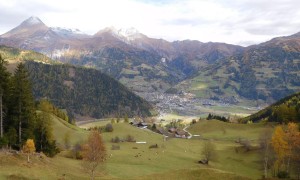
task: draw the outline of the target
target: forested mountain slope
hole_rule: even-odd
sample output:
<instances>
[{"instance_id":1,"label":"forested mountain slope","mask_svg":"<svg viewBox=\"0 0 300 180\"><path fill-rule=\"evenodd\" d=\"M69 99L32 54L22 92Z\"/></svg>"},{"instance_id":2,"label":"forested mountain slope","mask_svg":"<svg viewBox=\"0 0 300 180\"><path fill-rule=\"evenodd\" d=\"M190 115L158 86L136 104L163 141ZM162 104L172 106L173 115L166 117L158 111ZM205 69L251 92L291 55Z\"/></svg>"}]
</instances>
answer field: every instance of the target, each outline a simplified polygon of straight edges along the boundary
<instances>
[{"instance_id":1,"label":"forested mountain slope","mask_svg":"<svg viewBox=\"0 0 300 180\"><path fill-rule=\"evenodd\" d=\"M114 115L115 116L124 116L126 115L131 116L136 115L149 116L150 114L151 105L147 102L130 91L123 85L119 83L119 82L97 70L77 67L69 65L52 65L27 61L25 65L28 69L33 86L33 94L38 99L43 98L47 98L56 105L62 108L65 108L74 114L78 114L82 116L88 116L96 118L106 117Z\"/></svg>"},{"instance_id":2,"label":"forested mountain slope","mask_svg":"<svg viewBox=\"0 0 300 180\"><path fill-rule=\"evenodd\" d=\"M52 60L42 54L31 51L8 47L4 46L0 46L0 53L4 60L8 61L8 67L12 73L19 62L24 62L28 70L33 89L33 94L36 99L46 98L60 108L67 109L68 112L74 115L86 116L96 118L111 116L122 116L126 115L131 116L136 115L147 116L151 115L150 111L152 107L148 102L131 92L123 85L111 77L99 71L94 69L62 64Z\"/></svg>"},{"instance_id":3,"label":"forested mountain slope","mask_svg":"<svg viewBox=\"0 0 300 180\"><path fill-rule=\"evenodd\" d=\"M263 120L266 120L272 122L278 122L282 123L293 122L300 122L300 92L298 92L298 93L291 95L280 100L266 108L258 112L243 119L242 120L242 121L246 122L250 120L256 122Z\"/></svg>"}]
</instances>

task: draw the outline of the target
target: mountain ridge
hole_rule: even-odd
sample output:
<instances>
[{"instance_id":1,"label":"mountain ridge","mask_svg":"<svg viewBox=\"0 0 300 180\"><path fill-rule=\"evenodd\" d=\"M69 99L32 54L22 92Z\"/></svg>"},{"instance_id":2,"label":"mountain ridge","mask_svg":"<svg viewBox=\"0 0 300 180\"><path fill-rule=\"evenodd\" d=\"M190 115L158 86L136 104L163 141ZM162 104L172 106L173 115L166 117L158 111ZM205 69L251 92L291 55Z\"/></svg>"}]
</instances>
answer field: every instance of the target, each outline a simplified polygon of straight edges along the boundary
<instances>
[{"instance_id":1,"label":"mountain ridge","mask_svg":"<svg viewBox=\"0 0 300 180\"><path fill-rule=\"evenodd\" d=\"M29 49L40 52L58 61L98 69L107 74L117 79L133 91L142 92L141 96L147 97L143 93L147 93L158 92L162 93L179 83L183 82L192 78L199 74L201 78L205 80L204 84L206 88L197 90L188 83L183 89L196 93L197 97L214 99L218 96L228 98L244 98L252 100L258 100L270 103L299 89L299 81L300 77L296 74L299 70L299 66L300 38L298 38L299 33L289 36L275 38L269 41L256 45L244 47L222 43L217 43L211 42L205 43L195 40L189 40L169 42L165 40L151 38L144 35L133 29L126 34L134 36L138 34L138 38L127 39L121 30L114 28L106 28L92 36L62 37L58 35L50 29L48 32L50 38L48 39L43 36L32 36L29 34L27 38L20 38L0 36L0 44Z\"/></svg>"}]
</instances>

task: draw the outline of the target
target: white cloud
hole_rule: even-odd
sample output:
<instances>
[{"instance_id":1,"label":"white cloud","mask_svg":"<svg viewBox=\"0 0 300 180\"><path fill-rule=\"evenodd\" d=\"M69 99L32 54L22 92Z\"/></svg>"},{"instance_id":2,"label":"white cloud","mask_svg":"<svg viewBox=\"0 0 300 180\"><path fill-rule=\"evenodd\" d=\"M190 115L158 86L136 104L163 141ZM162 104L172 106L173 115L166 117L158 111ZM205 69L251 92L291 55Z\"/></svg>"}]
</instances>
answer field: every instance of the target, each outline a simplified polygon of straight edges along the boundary
<instances>
[{"instance_id":1,"label":"white cloud","mask_svg":"<svg viewBox=\"0 0 300 180\"><path fill-rule=\"evenodd\" d=\"M277 36L289 35L300 31L300 5L298 0L233 0L186 0L182 1L164 0L159 0L155 1L145 0L75 0L29 0L25 1L19 0L0 0L0 33L7 31L17 25L30 16L33 15L40 17L48 26L56 26L74 28L78 28L83 31L92 34L108 26L123 27L134 27L143 33L151 37L162 38L172 41L172 40L195 39L205 42L210 41L246 45L262 42Z\"/></svg>"}]
</instances>

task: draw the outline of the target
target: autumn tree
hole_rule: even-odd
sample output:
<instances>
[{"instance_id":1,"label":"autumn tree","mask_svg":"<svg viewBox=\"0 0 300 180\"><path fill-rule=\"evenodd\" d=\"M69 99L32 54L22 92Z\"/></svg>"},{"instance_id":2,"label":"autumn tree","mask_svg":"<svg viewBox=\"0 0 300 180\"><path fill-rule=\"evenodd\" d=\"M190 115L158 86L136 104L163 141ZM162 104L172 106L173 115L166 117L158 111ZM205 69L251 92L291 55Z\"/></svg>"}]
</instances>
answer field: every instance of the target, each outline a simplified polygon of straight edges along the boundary
<instances>
[{"instance_id":1,"label":"autumn tree","mask_svg":"<svg viewBox=\"0 0 300 180\"><path fill-rule=\"evenodd\" d=\"M35 150L35 145L33 139L27 139L27 140L24 146L23 147L23 152L27 153L27 161L29 164L30 160L30 153L31 155L34 151L35 153L36 148Z\"/></svg>"},{"instance_id":2,"label":"autumn tree","mask_svg":"<svg viewBox=\"0 0 300 180\"><path fill-rule=\"evenodd\" d=\"M293 159L294 153L296 151L294 151L297 145L297 139L299 138L299 134L298 125L294 123L288 123L288 126L285 135L285 139L287 143L287 148L288 152L287 153L287 169L286 167L287 172L289 172L291 160Z\"/></svg>"},{"instance_id":3,"label":"autumn tree","mask_svg":"<svg viewBox=\"0 0 300 180\"><path fill-rule=\"evenodd\" d=\"M203 148L201 152L207 162L207 164L208 164L210 160L215 160L217 156L216 153L216 148L214 144L210 141L205 141L204 144Z\"/></svg>"},{"instance_id":4,"label":"autumn tree","mask_svg":"<svg viewBox=\"0 0 300 180\"><path fill-rule=\"evenodd\" d=\"M274 166L276 172L277 169L277 174L283 165L284 167L285 162L284 162L286 155L287 157L288 144L286 140L285 139L285 134L282 128L282 126L277 126L273 134L271 142L275 153L276 155L276 160Z\"/></svg>"},{"instance_id":5,"label":"autumn tree","mask_svg":"<svg viewBox=\"0 0 300 180\"><path fill-rule=\"evenodd\" d=\"M82 149L83 165L84 169L90 174L92 180L93 179L94 180L95 176L95 171L97 167L101 164L103 164L106 156L106 147L105 149L104 143L100 134L98 131L91 131L89 136L88 139L87 143L83 145Z\"/></svg>"},{"instance_id":6,"label":"autumn tree","mask_svg":"<svg viewBox=\"0 0 300 180\"><path fill-rule=\"evenodd\" d=\"M300 133L298 133L298 135L296 139L296 145L293 152L294 153L293 160L294 168L297 173L297 179L299 180L300 178L300 152L299 154L300 150Z\"/></svg>"}]
</instances>

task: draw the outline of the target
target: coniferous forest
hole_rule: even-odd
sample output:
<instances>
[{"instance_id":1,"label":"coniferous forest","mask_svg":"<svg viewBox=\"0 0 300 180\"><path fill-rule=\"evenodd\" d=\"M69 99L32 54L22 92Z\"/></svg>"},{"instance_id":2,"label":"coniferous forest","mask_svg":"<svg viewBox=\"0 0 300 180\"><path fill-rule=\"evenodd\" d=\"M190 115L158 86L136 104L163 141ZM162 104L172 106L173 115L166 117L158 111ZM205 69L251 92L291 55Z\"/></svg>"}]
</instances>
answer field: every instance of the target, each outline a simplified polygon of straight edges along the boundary
<instances>
[{"instance_id":1,"label":"coniferous forest","mask_svg":"<svg viewBox=\"0 0 300 180\"><path fill-rule=\"evenodd\" d=\"M27 61L25 65L29 72L29 76L32 82L33 92L33 96L37 99L41 99L45 98L58 107L67 110L68 114L75 115L87 116L95 118L99 118L112 116L125 117L125 115L131 117L135 115L142 116L147 116L152 115L150 111L152 107L148 102L131 92L123 85L119 83L119 82L95 69L90 69L63 64L52 65Z\"/></svg>"},{"instance_id":2,"label":"coniferous forest","mask_svg":"<svg viewBox=\"0 0 300 180\"><path fill-rule=\"evenodd\" d=\"M8 147L14 149L21 149L23 144L25 143L27 139L33 139L36 143L36 149L38 152L43 151L46 155L53 156L58 152L55 141L52 135L52 130L51 121L48 108L56 109L56 113L60 111L53 106L49 106L50 102L43 101L36 103L33 97L31 83L29 80L28 72L25 67L24 64L20 63L13 74L9 73L6 68L6 63L0 55L0 120L1 127L0 130L1 137L0 138L0 147ZM64 116L67 120L67 115Z\"/></svg>"}]
</instances>

